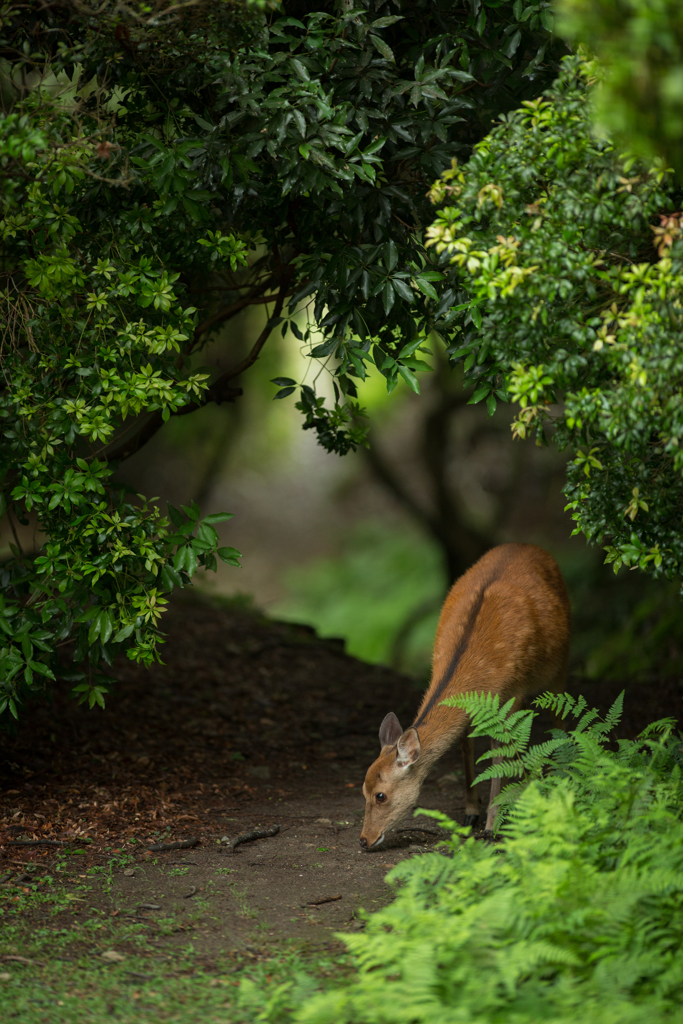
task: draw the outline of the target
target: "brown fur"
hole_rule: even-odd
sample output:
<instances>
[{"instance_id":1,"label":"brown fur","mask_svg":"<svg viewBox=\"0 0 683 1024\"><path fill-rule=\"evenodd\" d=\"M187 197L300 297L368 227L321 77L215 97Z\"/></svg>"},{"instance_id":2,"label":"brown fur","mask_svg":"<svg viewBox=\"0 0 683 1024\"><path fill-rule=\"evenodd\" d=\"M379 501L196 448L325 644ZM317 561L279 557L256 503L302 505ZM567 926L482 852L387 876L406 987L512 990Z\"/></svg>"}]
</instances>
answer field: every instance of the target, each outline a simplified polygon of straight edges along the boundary
<instances>
[{"instance_id":1,"label":"brown fur","mask_svg":"<svg viewBox=\"0 0 683 1024\"><path fill-rule=\"evenodd\" d=\"M456 741L462 740L468 781L468 815L477 796L469 787L471 757L466 737L467 717L462 710L441 706L445 698L471 691L499 693L501 704L513 697L517 707L527 696L549 690L558 692L564 688L569 642L570 610L565 584L555 560L539 546L522 544L504 544L489 551L453 585L445 601L439 621L434 647L432 678L412 726L401 733L396 716L387 716L380 731L382 752L368 770L363 789L367 804L360 845L371 847L382 841L386 830L397 824L415 805L424 778L435 761ZM377 793L384 793L386 800L378 803ZM489 808L488 828L493 817Z\"/></svg>"}]
</instances>

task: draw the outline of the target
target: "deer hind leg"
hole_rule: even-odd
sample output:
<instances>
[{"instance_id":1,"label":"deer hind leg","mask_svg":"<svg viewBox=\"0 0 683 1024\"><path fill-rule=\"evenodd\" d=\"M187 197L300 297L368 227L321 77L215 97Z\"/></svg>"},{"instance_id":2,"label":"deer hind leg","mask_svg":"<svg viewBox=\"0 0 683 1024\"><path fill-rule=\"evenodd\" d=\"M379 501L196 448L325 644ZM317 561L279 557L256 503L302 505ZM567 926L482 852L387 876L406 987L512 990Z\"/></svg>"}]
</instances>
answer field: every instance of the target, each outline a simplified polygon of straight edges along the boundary
<instances>
[{"instance_id":1,"label":"deer hind leg","mask_svg":"<svg viewBox=\"0 0 683 1024\"><path fill-rule=\"evenodd\" d=\"M493 828L497 812L496 801L500 795L503 781L501 777L494 777L491 781L491 788L485 827L485 834L488 838L493 836ZM492 751L501 745L497 741L491 738L491 747ZM492 765L500 764L503 757L492 757Z\"/></svg>"},{"instance_id":2,"label":"deer hind leg","mask_svg":"<svg viewBox=\"0 0 683 1024\"><path fill-rule=\"evenodd\" d=\"M474 749L474 742L469 736L463 736L460 741L464 765L466 793L466 802L464 823L465 827L473 827L478 823L480 814L480 802L478 790L473 784L475 776Z\"/></svg>"}]
</instances>

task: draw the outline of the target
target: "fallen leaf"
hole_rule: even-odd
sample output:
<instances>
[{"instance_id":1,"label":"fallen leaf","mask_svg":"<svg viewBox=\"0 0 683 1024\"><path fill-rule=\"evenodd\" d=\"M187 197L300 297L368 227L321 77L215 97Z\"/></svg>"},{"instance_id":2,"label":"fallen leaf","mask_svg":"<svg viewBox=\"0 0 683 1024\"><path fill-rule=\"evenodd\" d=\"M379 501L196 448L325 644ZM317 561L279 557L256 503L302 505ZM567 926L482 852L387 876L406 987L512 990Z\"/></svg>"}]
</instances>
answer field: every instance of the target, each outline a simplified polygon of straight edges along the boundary
<instances>
[{"instance_id":1,"label":"fallen leaf","mask_svg":"<svg viewBox=\"0 0 683 1024\"><path fill-rule=\"evenodd\" d=\"M125 956L113 950L109 950L102 953L101 958L109 962L120 962L125 960Z\"/></svg>"}]
</instances>

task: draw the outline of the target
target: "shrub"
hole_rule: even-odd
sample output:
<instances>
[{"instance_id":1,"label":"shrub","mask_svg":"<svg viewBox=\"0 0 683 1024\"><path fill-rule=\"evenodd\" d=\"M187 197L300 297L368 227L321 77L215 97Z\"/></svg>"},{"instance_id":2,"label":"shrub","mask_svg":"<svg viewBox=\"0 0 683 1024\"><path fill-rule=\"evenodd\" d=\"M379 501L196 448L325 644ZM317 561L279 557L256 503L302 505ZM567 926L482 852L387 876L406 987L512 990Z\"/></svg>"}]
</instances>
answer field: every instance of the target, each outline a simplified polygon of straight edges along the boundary
<instances>
[{"instance_id":1,"label":"shrub","mask_svg":"<svg viewBox=\"0 0 683 1024\"><path fill-rule=\"evenodd\" d=\"M472 400L486 400L492 412L498 397L508 397L521 405L513 432L573 449L566 490L577 531L604 547L615 569L625 564L680 580L683 570L683 537L680 529L683 488L680 297L683 284L683 245L678 193L663 166L642 166L591 131L590 105L597 67L579 57L570 57L551 91L507 116L476 149L471 161L461 170L455 165L432 190L434 201L444 205L430 233L432 243L456 263L469 294L471 323L452 353L478 387Z\"/></svg>"}]
</instances>

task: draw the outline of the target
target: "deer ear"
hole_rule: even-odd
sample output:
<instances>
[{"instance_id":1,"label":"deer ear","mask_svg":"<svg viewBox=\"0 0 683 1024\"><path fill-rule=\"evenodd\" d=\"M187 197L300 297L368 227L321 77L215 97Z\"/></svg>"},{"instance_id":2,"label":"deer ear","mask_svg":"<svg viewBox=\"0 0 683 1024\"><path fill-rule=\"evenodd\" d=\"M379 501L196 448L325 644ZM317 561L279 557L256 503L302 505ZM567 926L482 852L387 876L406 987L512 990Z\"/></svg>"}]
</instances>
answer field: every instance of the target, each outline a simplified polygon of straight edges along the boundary
<instances>
[{"instance_id":1,"label":"deer ear","mask_svg":"<svg viewBox=\"0 0 683 1024\"><path fill-rule=\"evenodd\" d=\"M421 748L418 732L415 728L409 727L399 738L397 744L397 764L401 767L406 767L414 763L419 756Z\"/></svg>"},{"instance_id":2,"label":"deer ear","mask_svg":"<svg viewBox=\"0 0 683 1024\"><path fill-rule=\"evenodd\" d=\"M386 715L381 724L379 732L380 747L393 746L402 734L403 730L395 714L391 712Z\"/></svg>"}]
</instances>

